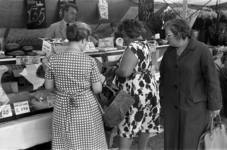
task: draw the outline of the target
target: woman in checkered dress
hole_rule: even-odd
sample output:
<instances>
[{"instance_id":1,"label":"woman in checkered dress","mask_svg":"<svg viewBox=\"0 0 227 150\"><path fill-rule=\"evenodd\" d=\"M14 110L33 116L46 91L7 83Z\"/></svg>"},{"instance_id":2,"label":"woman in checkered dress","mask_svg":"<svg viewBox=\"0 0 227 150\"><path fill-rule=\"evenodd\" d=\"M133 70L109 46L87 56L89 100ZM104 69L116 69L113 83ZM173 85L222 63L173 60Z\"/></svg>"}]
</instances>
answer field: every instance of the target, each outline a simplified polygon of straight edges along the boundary
<instances>
[{"instance_id":1,"label":"woman in checkered dress","mask_svg":"<svg viewBox=\"0 0 227 150\"><path fill-rule=\"evenodd\" d=\"M80 22L76 22L67 29L67 37L70 42L70 44L66 51L56 55L51 56L48 63L45 76L46 79L45 84L46 89L52 89L55 84L57 91L56 99L54 104L53 121L53 133L52 149L57 150L106 150L107 148L103 125L102 118L98 105L92 92L96 93L101 92L102 86L99 72L95 60L83 52L87 43L88 37L91 32L90 28L87 24Z\"/></svg>"}]
</instances>

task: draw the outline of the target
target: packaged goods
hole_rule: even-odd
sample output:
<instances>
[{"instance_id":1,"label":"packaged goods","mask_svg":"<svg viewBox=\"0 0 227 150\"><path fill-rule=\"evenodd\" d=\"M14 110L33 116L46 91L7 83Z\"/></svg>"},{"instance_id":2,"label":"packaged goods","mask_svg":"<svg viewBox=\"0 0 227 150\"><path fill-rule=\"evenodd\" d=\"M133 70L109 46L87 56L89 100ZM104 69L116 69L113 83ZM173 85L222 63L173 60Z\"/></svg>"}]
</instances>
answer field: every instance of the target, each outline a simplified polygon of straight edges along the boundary
<instances>
[{"instance_id":1,"label":"packaged goods","mask_svg":"<svg viewBox=\"0 0 227 150\"><path fill-rule=\"evenodd\" d=\"M53 54L57 54L62 52L66 50L65 49L68 47L68 43L64 41L61 39L43 39L42 51L45 52L47 57L48 57Z\"/></svg>"},{"instance_id":2,"label":"packaged goods","mask_svg":"<svg viewBox=\"0 0 227 150\"><path fill-rule=\"evenodd\" d=\"M34 110L40 110L49 108L47 101L48 100L44 100L40 101L35 98L34 98L30 101L32 108L33 106Z\"/></svg>"},{"instance_id":3,"label":"packaged goods","mask_svg":"<svg viewBox=\"0 0 227 150\"><path fill-rule=\"evenodd\" d=\"M14 51L20 49L20 45L16 43L7 43L9 44L5 44L5 50L9 52Z\"/></svg>"},{"instance_id":4,"label":"packaged goods","mask_svg":"<svg viewBox=\"0 0 227 150\"><path fill-rule=\"evenodd\" d=\"M22 47L22 51L23 51L27 53L28 52L32 52L33 50L33 46L24 46Z\"/></svg>"},{"instance_id":5,"label":"packaged goods","mask_svg":"<svg viewBox=\"0 0 227 150\"><path fill-rule=\"evenodd\" d=\"M34 52L26 52L26 55L32 56L36 56L37 54Z\"/></svg>"},{"instance_id":6,"label":"packaged goods","mask_svg":"<svg viewBox=\"0 0 227 150\"><path fill-rule=\"evenodd\" d=\"M42 56L46 56L46 52L37 50L33 50L32 52L36 53L38 55Z\"/></svg>"},{"instance_id":7,"label":"packaged goods","mask_svg":"<svg viewBox=\"0 0 227 150\"><path fill-rule=\"evenodd\" d=\"M17 50L10 52L9 55L12 56L24 56L25 54L25 52L21 50Z\"/></svg>"},{"instance_id":8,"label":"packaged goods","mask_svg":"<svg viewBox=\"0 0 227 150\"><path fill-rule=\"evenodd\" d=\"M50 107L48 103L48 97L52 96L55 97L55 94L48 90L39 90L38 92L37 90L34 94L34 98L30 101L32 102L30 102L32 106L35 110L39 110L48 108Z\"/></svg>"}]
</instances>

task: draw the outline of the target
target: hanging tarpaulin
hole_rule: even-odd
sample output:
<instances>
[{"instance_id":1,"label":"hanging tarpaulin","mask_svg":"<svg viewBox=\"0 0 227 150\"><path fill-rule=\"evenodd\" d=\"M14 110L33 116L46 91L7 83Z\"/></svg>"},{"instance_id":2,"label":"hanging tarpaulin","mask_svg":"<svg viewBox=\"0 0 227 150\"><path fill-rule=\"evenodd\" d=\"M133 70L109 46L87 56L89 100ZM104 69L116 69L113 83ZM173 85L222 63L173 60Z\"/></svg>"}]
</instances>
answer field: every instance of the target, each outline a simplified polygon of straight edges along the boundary
<instances>
[{"instance_id":1,"label":"hanging tarpaulin","mask_svg":"<svg viewBox=\"0 0 227 150\"><path fill-rule=\"evenodd\" d=\"M99 20L108 20L109 16L108 18L108 2L107 4L106 0L99 0L98 4L96 5L98 6Z\"/></svg>"},{"instance_id":2,"label":"hanging tarpaulin","mask_svg":"<svg viewBox=\"0 0 227 150\"><path fill-rule=\"evenodd\" d=\"M26 18L27 29L37 29L46 28L46 13L45 0L26 0L26 6L27 20Z\"/></svg>"},{"instance_id":3,"label":"hanging tarpaulin","mask_svg":"<svg viewBox=\"0 0 227 150\"><path fill-rule=\"evenodd\" d=\"M58 20L60 21L61 20L63 16L63 12L62 9L65 3L71 3L76 4L76 0L59 0L59 4L58 9L59 16Z\"/></svg>"},{"instance_id":4,"label":"hanging tarpaulin","mask_svg":"<svg viewBox=\"0 0 227 150\"><path fill-rule=\"evenodd\" d=\"M154 13L154 0L139 0L138 6L139 10L139 20L142 21L147 21L151 18Z\"/></svg>"}]
</instances>

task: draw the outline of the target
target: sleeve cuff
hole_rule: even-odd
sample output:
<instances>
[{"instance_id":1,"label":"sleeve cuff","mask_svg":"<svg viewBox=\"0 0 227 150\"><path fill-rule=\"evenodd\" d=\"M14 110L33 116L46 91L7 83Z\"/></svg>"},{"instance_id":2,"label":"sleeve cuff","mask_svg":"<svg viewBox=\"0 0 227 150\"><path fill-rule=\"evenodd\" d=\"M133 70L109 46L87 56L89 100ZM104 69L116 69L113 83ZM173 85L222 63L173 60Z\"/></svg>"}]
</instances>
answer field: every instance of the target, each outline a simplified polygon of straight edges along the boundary
<instances>
[{"instance_id":1,"label":"sleeve cuff","mask_svg":"<svg viewBox=\"0 0 227 150\"><path fill-rule=\"evenodd\" d=\"M221 109L222 107L222 101L218 102L208 102L208 109L212 111Z\"/></svg>"}]
</instances>

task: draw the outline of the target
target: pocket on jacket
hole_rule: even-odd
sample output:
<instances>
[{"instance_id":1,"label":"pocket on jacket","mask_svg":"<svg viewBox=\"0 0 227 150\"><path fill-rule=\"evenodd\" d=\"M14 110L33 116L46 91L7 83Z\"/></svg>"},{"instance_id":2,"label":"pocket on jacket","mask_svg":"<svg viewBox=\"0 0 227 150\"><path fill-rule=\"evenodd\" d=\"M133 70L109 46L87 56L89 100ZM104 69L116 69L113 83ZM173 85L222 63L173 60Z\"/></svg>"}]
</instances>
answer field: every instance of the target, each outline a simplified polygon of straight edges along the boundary
<instances>
[{"instance_id":1,"label":"pocket on jacket","mask_svg":"<svg viewBox=\"0 0 227 150\"><path fill-rule=\"evenodd\" d=\"M207 97L206 96L202 96L196 97L198 96L194 96L189 99L192 99L194 103L207 101Z\"/></svg>"}]
</instances>

